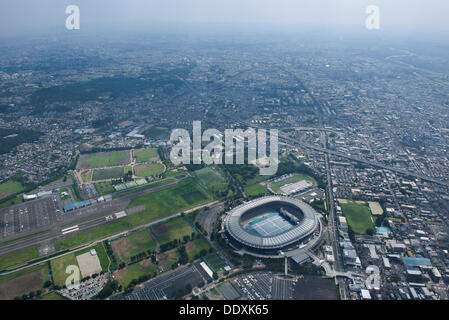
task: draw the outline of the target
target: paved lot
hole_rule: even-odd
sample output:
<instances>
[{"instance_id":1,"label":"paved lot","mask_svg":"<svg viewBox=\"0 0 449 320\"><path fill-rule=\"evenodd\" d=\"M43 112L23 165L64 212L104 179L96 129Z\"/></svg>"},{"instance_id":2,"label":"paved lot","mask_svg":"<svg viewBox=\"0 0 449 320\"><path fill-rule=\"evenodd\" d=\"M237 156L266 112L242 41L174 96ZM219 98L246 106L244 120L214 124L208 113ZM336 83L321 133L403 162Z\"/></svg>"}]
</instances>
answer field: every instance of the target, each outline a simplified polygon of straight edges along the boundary
<instances>
[{"instance_id":1,"label":"paved lot","mask_svg":"<svg viewBox=\"0 0 449 320\"><path fill-rule=\"evenodd\" d=\"M205 282L210 279L202 269L198 262L178 269L174 271L159 276L153 280L147 282L143 288L136 290L129 294L118 297L118 299L131 300L160 300L169 299L173 297L179 289L184 289L189 284L193 287L197 286L200 282Z\"/></svg>"},{"instance_id":2,"label":"paved lot","mask_svg":"<svg viewBox=\"0 0 449 320\"><path fill-rule=\"evenodd\" d=\"M80 268L80 271L83 278L96 274L100 273L102 270L100 262L98 257L96 254L92 255L91 252L86 252L86 253L76 256L77 261Z\"/></svg>"},{"instance_id":3,"label":"paved lot","mask_svg":"<svg viewBox=\"0 0 449 320\"><path fill-rule=\"evenodd\" d=\"M245 275L237 276L233 281L246 298L250 300L262 300L271 299L272 275L270 272L259 272Z\"/></svg>"},{"instance_id":4,"label":"paved lot","mask_svg":"<svg viewBox=\"0 0 449 320\"><path fill-rule=\"evenodd\" d=\"M274 277L273 279L272 286L272 299L275 300L291 300L293 297L295 280L276 278L278 277Z\"/></svg>"},{"instance_id":5,"label":"paved lot","mask_svg":"<svg viewBox=\"0 0 449 320\"><path fill-rule=\"evenodd\" d=\"M22 234L35 230L43 229L52 225L56 219L57 202L56 195L44 198L33 201L27 202L0 210L0 220L1 238L7 238Z\"/></svg>"},{"instance_id":6,"label":"paved lot","mask_svg":"<svg viewBox=\"0 0 449 320\"><path fill-rule=\"evenodd\" d=\"M234 300L238 299L241 295L240 294L233 286L230 282L227 282L217 287L217 290L228 300Z\"/></svg>"}]
</instances>

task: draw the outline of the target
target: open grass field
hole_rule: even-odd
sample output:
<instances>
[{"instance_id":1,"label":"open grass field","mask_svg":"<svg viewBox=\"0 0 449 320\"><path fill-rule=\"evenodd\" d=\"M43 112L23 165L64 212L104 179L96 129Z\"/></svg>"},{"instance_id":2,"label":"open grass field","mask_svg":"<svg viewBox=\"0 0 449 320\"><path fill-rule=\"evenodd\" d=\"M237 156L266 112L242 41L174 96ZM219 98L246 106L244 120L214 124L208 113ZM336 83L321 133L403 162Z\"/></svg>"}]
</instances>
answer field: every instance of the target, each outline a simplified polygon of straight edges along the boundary
<instances>
[{"instance_id":1,"label":"open grass field","mask_svg":"<svg viewBox=\"0 0 449 320\"><path fill-rule=\"evenodd\" d=\"M82 233L77 233L66 236L60 240L56 240L54 245L56 250L58 251L70 248L75 246L80 245L89 241L89 232L80 232Z\"/></svg>"},{"instance_id":2,"label":"open grass field","mask_svg":"<svg viewBox=\"0 0 449 320\"><path fill-rule=\"evenodd\" d=\"M41 297L40 297L35 300L69 300L56 292L51 292L47 294L46 294Z\"/></svg>"},{"instance_id":3,"label":"open grass field","mask_svg":"<svg viewBox=\"0 0 449 320\"><path fill-rule=\"evenodd\" d=\"M349 201L346 203L338 203L341 207L343 214L346 218L348 223L351 227L354 232L358 234L366 234L368 229L374 229L375 225L374 224L369 208L366 203L358 203Z\"/></svg>"},{"instance_id":4,"label":"open grass field","mask_svg":"<svg viewBox=\"0 0 449 320\"><path fill-rule=\"evenodd\" d=\"M111 245L114 251L117 255L121 261L130 262L130 257L149 250L156 250L156 241L152 237L148 229L144 229L139 231L131 233L126 237L122 237L118 239L113 241Z\"/></svg>"},{"instance_id":5,"label":"open grass field","mask_svg":"<svg viewBox=\"0 0 449 320\"><path fill-rule=\"evenodd\" d=\"M97 190L100 195L104 195L109 194L115 192L115 190L111 183L111 182L106 181L104 182L100 182L95 184L95 186Z\"/></svg>"},{"instance_id":6,"label":"open grass field","mask_svg":"<svg viewBox=\"0 0 449 320\"><path fill-rule=\"evenodd\" d=\"M0 256L0 270L12 266L24 263L30 260L34 259L38 257L38 250L37 246L34 246L30 247L11 252Z\"/></svg>"},{"instance_id":7,"label":"open grass field","mask_svg":"<svg viewBox=\"0 0 449 320\"><path fill-rule=\"evenodd\" d=\"M192 179L186 179L181 181L175 186L169 188L144 195L133 199L128 206L128 208L144 205L145 209L144 211L134 214L129 217L133 225L139 225L165 217L172 214L212 200L212 197L207 193Z\"/></svg>"},{"instance_id":8,"label":"open grass field","mask_svg":"<svg viewBox=\"0 0 449 320\"><path fill-rule=\"evenodd\" d=\"M214 253L210 253L203 258L206 263L210 268L212 271L217 272L221 269L225 267L225 265L223 261L218 256L215 252Z\"/></svg>"},{"instance_id":9,"label":"open grass field","mask_svg":"<svg viewBox=\"0 0 449 320\"><path fill-rule=\"evenodd\" d=\"M170 270L172 265L178 261L180 256L179 253L178 248L176 248L165 252L158 255L157 258L159 262L159 268L164 272Z\"/></svg>"},{"instance_id":10,"label":"open grass field","mask_svg":"<svg viewBox=\"0 0 449 320\"><path fill-rule=\"evenodd\" d=\"M259 184L255 184L255 185L249 187L245 189L246 193L250 196L260 196L269 194L269 191L268 191L266 186L263 186Z\"/></svg>"},{"instance_id":11,"label":"open grass field","mask_svg":"<svg viewBox=\"0 0 449 320\"><path fill-rule=\"evenodd\" d=\"M90 251L91 249L95 249L101 265L103 271L107 271L109 264L109 260L105 249L102 243L95 245L95 246L83 249L73 253L68 254L50 261L51 268L52 270L53 280L55 284L61 287L65 285L66 278L70 275L66 274L66 270L67 266L72 265L79 266L76 258L77 256Z\"/></svg>"},{"instance_id":12,"label":"open grass field","mask_svg":"<svg viewBox=\"0 0 449 320\"><path fill-rule=\"evenodd\" d=\"M78 267L79 267L76 257L75 253L71 253L55 259L54 259L50 261L52 271L53 279L54 284L58 286L63 287L67 278L70 274L66 274L66 268L70 265L74 265Z\"/></svg>"},{"instance_id":13,"label":"open grass field","mask_svg":"<svg viewBox=\"0 0 449 320\"><path fill-rule=\"evenodd\" d=\"M315 187L316 186L318 185L317 181L311 177L307 175L302 174L294 173L292 177L286 179L275 183L270 184L271 189L275 192L278 193L283 193L280 188L285 185L288 184L294 183L303 180L305 180L312 183Z\"/></svg>"},{"instance_id":14,"label":"open grass field","mask_svg":"<svg viewBox=\"0 0 449 320\"><path fill-rule=\"evenodd\" d=\"M146 162L158 160L158 156L157 149L151 148L146 148L144 149L135 150L134 152L134 155L137 163L144 163Z\"/></svg>"},{"instance_id":15,"label":"open grass field","mask_svg":"<svg viewBox=\"0 0 449 320\"><path fill-rule=\"evenodd\" d=\"M9 200L1 202L0 205L0 209L17 204L22 203L23 201L23 196L19 195Z\"/></svg>"},{"instance_id":16,"label":"open grass field","mask_svg":"<svg viewBox=\"0 0 449 320\"><path fill-rule=\"evenodd\" d=\"M149 177L161 174L163 173L165 168L163 164L157 163L153 163L155 164L143 164L135 166L135 175L139 177Z\"/></svg>"},{"instance_id":17,"label":"open grass field","mask_svg":"<svg viewBox=\"0 0 449 320\"><path fill-rule=\"evenodd\" d=\"M161 223L151 227L152 232L157 238L160 244L166 243L172 241L176 239L182 240L185 235L190 236L194 230L192 226L188 223L184 217L177 217L175 218L163 223Z\"/></svg>"},{"instance_id":18,"label":"open grass field","mask_svg":"<svg viewBox=\"0 0 449 320\"><path fill-rule=\"evenodd\" d=\"M94 170L88 170L87 172L81 173L81 179L82 179L84 183L88 183L92 181L93 171Z\"/></svg>"},{"instance_id":19,"label":"open grass field","mask_svg":"<svg viewBox=\"0 0 449 320\"><path fill-rule=\"evenodd\" d=\"M224 181L223 177L218 173L216 167L215 169L211 167L206 167L195 171L195 174L202 183L206 185L215 184L215 183Z\"/></svg>"},{"instance_id":20,"label":"open grass field","mask_svg":"<svg viewBox=\"0 0 449 320\"><path fill-rule=\"evenodd\" d=\"M90 230L80 232L80 233L71 234L62 239L55 242L55 249L59 251L60 250L67 249L84 243L118 233L129 229L131 226L127 220L117 220L112 222L100 225Z\"/></svg>"},{"instance_id":21,"label":"open grass field","mask_svg":"<svg viewBox=\"0 0 449 320\"><path fill-rule=\"evenodd\" d=\"M115 168L102 169L98 169L93 171L92 177L92 181L106 180L111 179L117 179L122 178L125 174L125 168L127 167L113 167Z\"/></svg>"},{"instance_id":22,"label":"open grass field","mask_svg":"<svg viewBox=\"0 0 449 320\"><path fill-rule=\"evenodd\" d=\"M141 261L127 266L123 269L116 271L114 275L123 287L128 286L132 280L136 280L143 275L152 274L157 271L157 267L153 264L152 264L150 259L145 259Z\"/></svg>"},{"instance_id":23,"label":"open grass field","mask_svg":"<svg viewBox=\"0 0 449 320\"><path fill-rule=\"evenodd\" d=\"M89 169L107 167L113 166L126 165L130 163L130 151L126 150L122 150L124 151L119 151L101 152L90 154L85 154L81 155L78 161L77 168L82 169Z\"/></svg>"},{"instance_id":24,"label":"open grass field","mask_svg":"<svg viewBox=\"0 0 449 320\"><path fill-rule=\"evenodd\" d=\"M192 241L188 242L185 246L189 259L189 261L193 261L196 259L200 258L200 253L202 250L206 250L208 252L211 247L207 240L203 237L202 236L199 238L197 238Z\"/></svg>"},{"instance_id":25,"label":"open grass field","mask_svg":"<svg viewBox=\"0 0 449 320\"><path fill-rule=\"evenodd\" d=\"M18 296L22 296L23 294L27 294L32 291L36 291L42 288L44 283L49 279L49 271L47 262L42 264L21 270L8 275L0 276L0 300L13 299Z\"/></svg>"},{"instance_id":26,"label":"open grass field","mask_svg":"<svg viewBox=\"0 0 449 320\"><path fill-rule=\"evenodd\" d=\"M221 191L226 189L227 185L224 179L215 167L206 167L199 170L195 171L195 175L200 183L208 190L213 194Z\"/></svg>"},{"instance_id":27,"label":"open grass field","mask_svg":"<svg viewBox=\"0 0 449 320\"><path fill-rule=\"evenodd\" d=\"M24 188L21 183L16 181L9 180L0 184L0 199L7 197L13 194L21 192Z\"/></svg>"},{"instance_id":28,"label":"open grass field","mask_svg":"<svg viewBox=\"0 0 449 320\"><path fill-rule=\"evenodd\" d=\"M103 243L100 243L88 249L95 249L101 265L103 271L109 270L108 269L110 262L108 256L104 247Z\"/></svg>"}]
</instances>

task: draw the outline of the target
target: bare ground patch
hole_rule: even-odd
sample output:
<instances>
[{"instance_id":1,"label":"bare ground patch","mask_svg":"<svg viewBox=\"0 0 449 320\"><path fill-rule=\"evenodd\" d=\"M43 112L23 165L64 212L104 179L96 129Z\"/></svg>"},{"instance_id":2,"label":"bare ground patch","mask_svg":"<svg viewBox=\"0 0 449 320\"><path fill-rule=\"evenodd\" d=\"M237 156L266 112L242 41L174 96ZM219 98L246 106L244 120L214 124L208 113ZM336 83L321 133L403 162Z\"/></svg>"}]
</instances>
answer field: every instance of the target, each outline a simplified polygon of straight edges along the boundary
<instances>
[{"instance_id":1,"label":"bare ground patch","mask_svg":"<svg viewBox=\"0 0 449 320\"><path fill-rule=\"evenodd\" d=\"M113 249L117 254L121 260L125 260L125 258L129 258L130 256L129 249L131 245L131 242L127 237L123 237L119 239L114 241L113 241L111 245Z\"/></svg>"},{"instance_id":2,"label":"bare ground patch","mask_svg":"<svg viewBox=\"0 0 449 320\"><path fill-rule=\"evenodd\" d=\"M6 300L13 299L16 297L20 297L24 294L28 294L32 291L36 291L42 288L42 279L41 274L39 270L27 274L1 283L0 284L0 300Z\"/></svg>"}]
</instances>

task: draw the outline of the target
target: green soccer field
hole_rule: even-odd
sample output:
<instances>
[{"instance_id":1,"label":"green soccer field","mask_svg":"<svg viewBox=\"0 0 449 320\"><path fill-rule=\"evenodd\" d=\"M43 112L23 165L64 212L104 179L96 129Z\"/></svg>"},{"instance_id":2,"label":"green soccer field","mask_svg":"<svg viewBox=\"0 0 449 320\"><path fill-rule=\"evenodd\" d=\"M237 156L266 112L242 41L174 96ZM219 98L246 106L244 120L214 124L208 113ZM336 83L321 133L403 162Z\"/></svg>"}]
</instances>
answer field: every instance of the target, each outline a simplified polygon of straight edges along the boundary
<instances>
[{"instance_id":1,"label":"green soccer field","mask_svg":"<svg viewBox=\"0 0 449 320\"><path fill-rule=\"evenodd\" d=\"M347 220L348 223L353 231L358 234L365 234L369 228L374 230L375 226L368 206L364 204L360 204L355 202L349 202L347 203L339 203L342 210L343 214Z\"/></svg>"},{"instance_id":2,"label":"green soccer field","mask_svg":"<svg viewBox=\"0 0 449 320\"><path fill-rule=\"evenodd\" d=\"M92 181L106 180L111 179L117 179L122 178L125 174L125 168L123 167L114 167L116 168L100 169L94 170L92 177Z\"/></svg>"},{"instance_id":3,"label":"green soccer field","mask_svg":"<svg viewBox=\"0 0 449 320\"><path fill-rule=\"evenodd\" d=\"M114 166L125 165L130 163L130 151L126 150L121 151L101 152L92 154L82 155L79 160L77 167L83 169L101 168L106 167Z\"/></svg>"},{"instance_id":4,"label":"green soccer field","mask_svg":"<svg viewBox=\"0 0 449 320\"><path fill-rule=\"evenodd\" d=\"M156 164L144 164L135 166L135 172L136 176L141 177L148 177L158 175L164 172L164 165L159 163L154 163Z\"/></svg>"},{"instance_id":5,"label":"green soccer field","mask_svg":"<svg viewBox=\"0 0 449 320\"><path fill-rule=\"evenodd\" d=\"M95 184L95 186L97 190L100 195L104 195L109 194L115 192L115 190L111 183L112 182L105 181L107 182L100 182Z\"/></svg>"},{"instance_id":6,"label":"green soccer field","mask_svg":"<svg viewBox=\"0 0 449 320\"><path fill-rule=\"evenodd\" d=\"M259 184L256 184L245 189L246 193L250 196L260 196L269 194L269 191L268 191L266 186L263 186Z\"/></svg>"},{"instance_id":7,"label":"green soccer field","mask_svg":"<svg viewBox=\"0 0 449 320\"><path fill-rule=\"evenodd\" d=\"M207 202L212 200L212 197L197 184L194 180L189 178L179 182L176 186L137 197L132 200L131 201L127 208L131 208L142 205L146 208L144 211L134 214L129 217L134 226L150 222L170 215Z\"/></svg>"},{"instance_id":8,"label":"green soccer field","mask_svg":"<svg viewBox=\"0 0 449 320\"><path fill-rule=\"evenodd\" d=\"M217 272L221 269L225 267L225 266L224 262L220 259L216 253L214 252L215 253L210 253L204 257L204 260L208 266L213 270L211 271Z\"/></svg>"},{"instance_id":9,"label":"green soccer field","mask_svg":"<svg viewBox=\"0 0 449 320\"><path fill-rule=\"evenodd\" d=\"M157 160L158 158L158 156L157 149L149 148L144 149L136 150L134 153L135 158L137 163L143 163L148 162L151 160Z\"/></svg>"}]
</instances>

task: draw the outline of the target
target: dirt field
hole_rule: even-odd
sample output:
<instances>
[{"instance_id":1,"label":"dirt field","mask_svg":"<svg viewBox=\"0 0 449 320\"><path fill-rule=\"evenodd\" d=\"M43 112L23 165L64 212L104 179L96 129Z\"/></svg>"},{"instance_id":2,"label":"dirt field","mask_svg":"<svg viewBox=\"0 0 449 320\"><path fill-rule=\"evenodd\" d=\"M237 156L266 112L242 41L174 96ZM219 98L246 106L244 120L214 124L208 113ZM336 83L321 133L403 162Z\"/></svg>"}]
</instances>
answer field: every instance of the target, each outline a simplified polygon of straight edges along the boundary
<instances>
[{"instance_id":1,"label":"dirt field","mask_svg":"<svg viewBox=\"0 0 449 320\"><path fill-rule=\"evenodd\" d=\"M24 294L28 294L32 291L36 291L42 288L42 281L41 274L39 270L36 271L11 280L0 283L0 300L4 300L13 299L18 296L20 297Z\"/></svg>"},{"instance_id":2,"label":"dirt field","mask_svg":"<svg viewBox=\"0 0 449 320\"><path fill-rule=\"evenodd\" d=\"M169 227L165 224L159 224L161 225L157 225L153 230L154 234L159 238L160 237L168 232L169 232Z\"/></svg>"},{"instance_id":3,"label":"dirt field","mask_svg":"<svg viewBox=\"0 0 449 320\"><path fill-rule=\"evenodd\" d=\"M123 237L119 239L114 241L113 241L111 245L113 249L121 260L127 260L130 256L129 248L131 244L131 242L128 237Z\"/></svg>"},{"instance_id":4,"label":"dirt field","mask_svg":"<svg viewBox=\"0 0 449 320\"><path fill-rule=\"evenodd\" d=\"M196 247L194 243L190 241L191 242L187 242L185 246L185 248L187 252L188 253L194 250Z\"/></svg>"}]
</instances>

